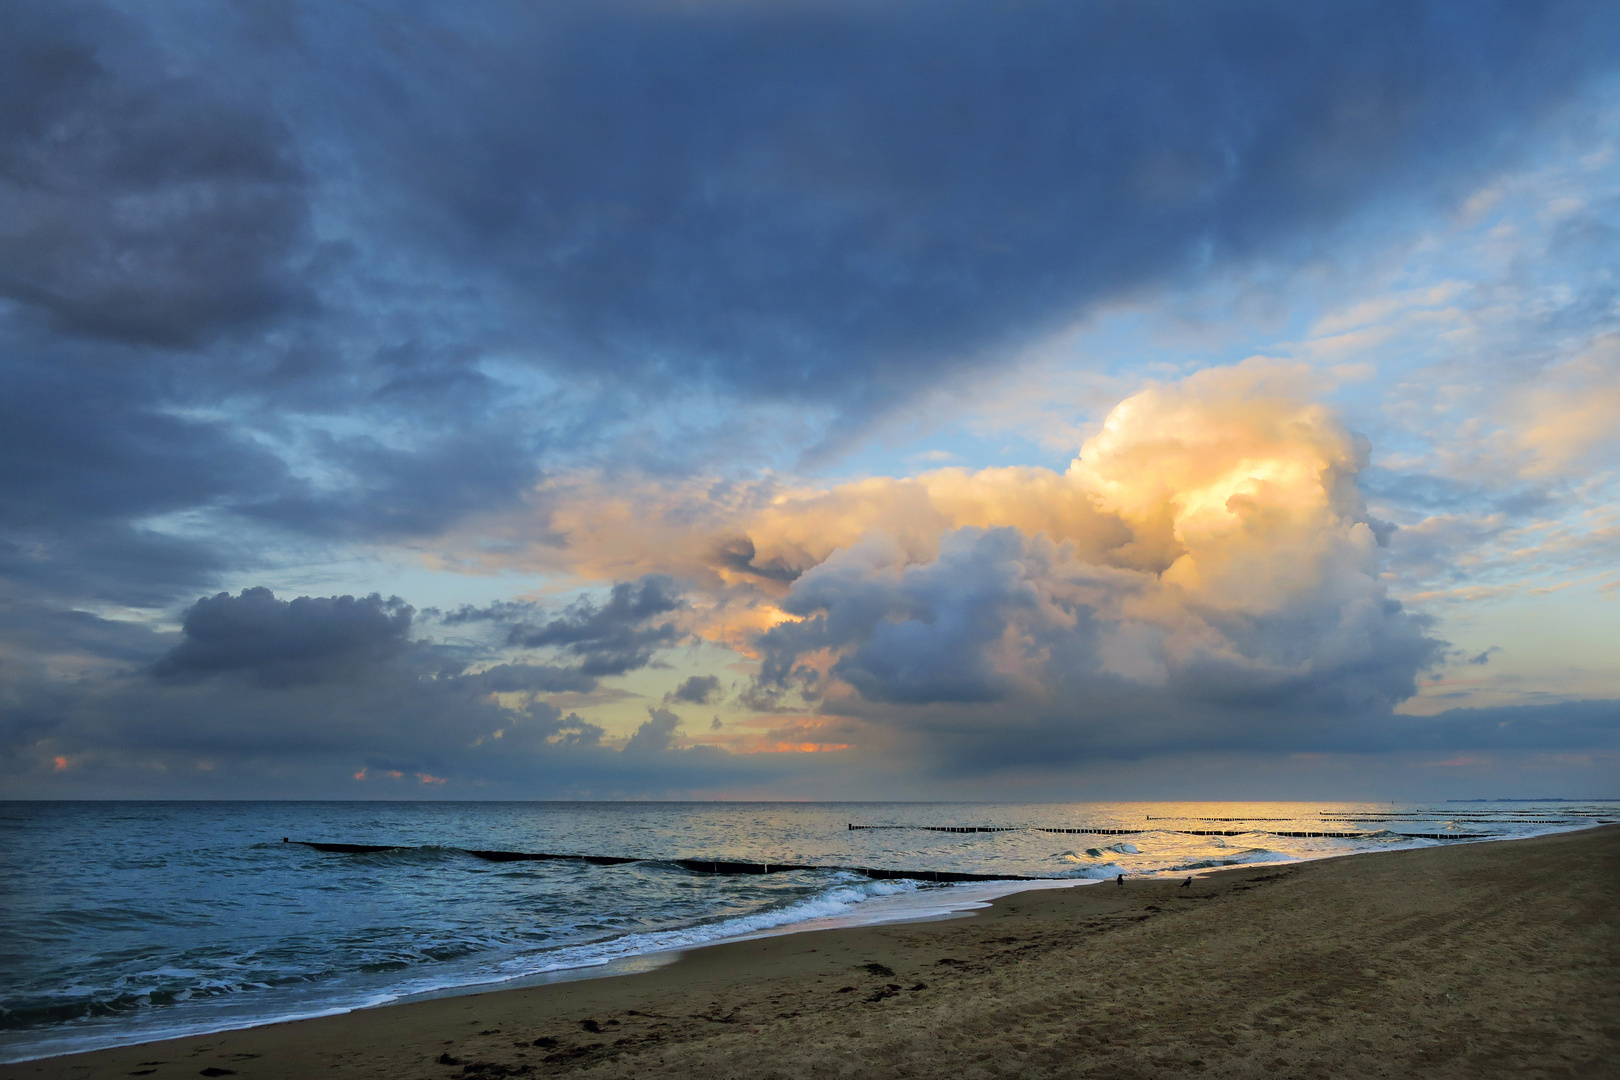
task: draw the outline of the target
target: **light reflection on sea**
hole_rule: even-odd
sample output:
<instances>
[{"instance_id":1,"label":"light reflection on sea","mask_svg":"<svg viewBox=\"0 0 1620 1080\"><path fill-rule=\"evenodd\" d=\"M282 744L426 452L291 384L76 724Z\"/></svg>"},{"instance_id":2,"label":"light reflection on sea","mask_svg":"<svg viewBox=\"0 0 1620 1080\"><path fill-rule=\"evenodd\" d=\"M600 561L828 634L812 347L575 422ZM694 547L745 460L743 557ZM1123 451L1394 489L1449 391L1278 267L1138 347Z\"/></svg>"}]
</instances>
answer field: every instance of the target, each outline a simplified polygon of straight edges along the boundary
<instances>
[{"instance_id":1,"label":"light reflection on sea","mask_svg":"<svg viewBox=\"0 0 1620 1080\"><path fill-rule=\"evenodd\" d=\"M1395 835L1424 832L1525 836L1615 819L1617 804L1119 803L1028 804L536 803L0 803L0 877L6 897L0 927L0 1062L378 1004L406 995L520 979L746 934L932 914L964 906L993 889L880 882L833 870L740 877L695 874L658 860L692 858L1079 879L1170 873L1441 843ZM648 861L609 867L572 863L488 863L464 854L464 848L628 856ZM279 842L282 838L412 846L413 850L333 856ZM1011 832L944 833L913 828L849 829L849 825L1011 827ZM1061 828L1130 829L1130 835L1044 833ZM1355 839L1277 836L1300 831L1358 832ZM1231 836L1190 835L1195 830L1237 832Z\"/></svg>"}]
</instances>

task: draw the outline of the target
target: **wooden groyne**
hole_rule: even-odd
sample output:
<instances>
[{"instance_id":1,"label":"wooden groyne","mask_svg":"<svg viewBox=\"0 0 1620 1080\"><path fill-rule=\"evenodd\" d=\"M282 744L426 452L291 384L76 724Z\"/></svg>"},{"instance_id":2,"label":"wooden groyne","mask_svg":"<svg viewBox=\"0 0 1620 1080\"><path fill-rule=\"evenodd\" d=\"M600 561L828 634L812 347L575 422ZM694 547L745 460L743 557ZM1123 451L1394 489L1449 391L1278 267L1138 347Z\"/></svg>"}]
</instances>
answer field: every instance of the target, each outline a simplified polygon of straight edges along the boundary
<instances>
[{"instance_id":1,"label":"wooden groyne","mask_svg":"<svg viewBox=\"0 0 1620 1080\"><path fill-rule=\"evenodd\" d=\"M645 859L629 857L523 852L454 848L437 848L436 850L454 851L492 862L574 861L595 865L619 865L637 862L662 863L698 873L724 875L759 875L798 871L841 871L853 873L877 880L914 880L944 883L1048 880L1043 878L1004 874L983 874L930 870L896 870L862 867L795 864L778 864L731 861L684 859ZM283 837L283 843L294 844L333 854L366 854L399 851L426 850L422 847L407 845L369 845L291 840Z\"/></svg>"}]
</instances>

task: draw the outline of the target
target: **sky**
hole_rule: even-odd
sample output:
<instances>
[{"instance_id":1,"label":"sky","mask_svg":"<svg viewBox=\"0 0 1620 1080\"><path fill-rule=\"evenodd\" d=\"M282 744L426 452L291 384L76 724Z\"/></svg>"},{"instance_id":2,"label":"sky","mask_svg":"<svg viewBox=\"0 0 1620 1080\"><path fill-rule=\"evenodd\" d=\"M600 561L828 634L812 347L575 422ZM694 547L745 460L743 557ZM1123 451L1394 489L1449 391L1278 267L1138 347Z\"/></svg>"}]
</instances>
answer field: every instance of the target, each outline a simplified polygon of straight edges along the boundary
<instances>
[{"instance_id":1,"label":"sky","mask_svg":"<svg viewBox=\"0 0 1620 1080\"><path fill-rule=\"evenodd\" d=\"M761 0L108 2L0 0L0 796L16 798L689 799L1620 798L1620 7L1603 1L1131 2Z\"/></svg>"}]
</instances>

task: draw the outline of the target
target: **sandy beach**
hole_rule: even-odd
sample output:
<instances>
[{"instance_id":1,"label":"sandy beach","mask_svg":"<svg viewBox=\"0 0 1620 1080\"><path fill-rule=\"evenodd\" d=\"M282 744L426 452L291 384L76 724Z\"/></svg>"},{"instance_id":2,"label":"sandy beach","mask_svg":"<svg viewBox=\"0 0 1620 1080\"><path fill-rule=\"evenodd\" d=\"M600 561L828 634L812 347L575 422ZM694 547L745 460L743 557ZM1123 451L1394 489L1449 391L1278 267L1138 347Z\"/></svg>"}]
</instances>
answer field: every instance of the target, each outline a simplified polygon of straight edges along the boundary
<instances>
[{"instance_id":1,"label":"sandy beach","mask_svg":"<svg viewBox=\"0 0 1620 1080\"><path fill-rule=\"evenodd\" d=\"M600 1077L1405 1077L1617 1077L1620 1067L1620 825L1561 835L1223 871L1192 883L1147 881L1015 894L972 916L931 922L804 933L697 949L654 971L406 1004L325 1018L0 1066L0 1079L238 1076L246 1080L319 1077L430 1080L517 1075Z\"/></svg>"}]
</instances>

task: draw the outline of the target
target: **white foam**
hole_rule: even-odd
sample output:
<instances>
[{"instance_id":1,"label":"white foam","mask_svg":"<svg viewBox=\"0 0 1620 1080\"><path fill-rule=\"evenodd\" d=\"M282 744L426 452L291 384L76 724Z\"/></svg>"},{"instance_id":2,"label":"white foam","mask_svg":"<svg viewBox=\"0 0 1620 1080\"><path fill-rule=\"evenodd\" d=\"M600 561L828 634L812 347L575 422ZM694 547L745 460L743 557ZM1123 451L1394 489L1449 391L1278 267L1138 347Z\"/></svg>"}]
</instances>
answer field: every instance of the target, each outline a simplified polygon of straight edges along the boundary
<instances>
[{"instance_id":1,"label":"white foam","mask_svg":"<svg viewBox=\"0 0 1620 1080\"><path fill-rule=\"evenodd\" d=\"M1170 872L1180 872L1259 863L1298 861L1296 857L1283 853L1261 848L1253 848L1227 856L1203 859L1185 863L1172 868Z\"/></svg>"},{"instance_id":2,"label":"white foam","mask_svg":"<svg viewBox=\"0 0 1620 1080\"><path fill-rule=\"evenodd\" d=\"M1060 872L1062 877L1069 880L1103 880L1116 878L1119 874L1127 874L1132 873L1119 863L1111 862L1084 866Z\"/></svg>"},{"instance_id":3,"label":"white foam","mask_svg":"<svg viewBox=\"0 0 1620 1080\"><path fill-rule=\"evenodd\" d=\"M782 925L766 932L745 934L720 940L745 940L773 935L859 926L925 921L987 908L994 899L1020 892L1072 887L1090 883L1084 880L1043 879L1032 881L1015 880L965 883L911 889L904 893L870 901L840 913Z\"/></svg>"},{"instance_id":4,"label":"white foam","mask_svg":"<svg viewBox=\"0 0 1620 1080\"><path fill-rule=\"evenodd\" d=\"M543 967L511 960L508 968L524 965L522 972L512 970L492 982L564 969L604 965L628 956L680 951L713 944L816 930L930 920L986 907L992 899L1022 891L1069 887L1085 883L1079 880L1017 880L931 885L909 880L872 881L864 879L842 883L809 898L778 908L677 930L634 933L610 941L562 949L546 954Z\"/></svg>"}]
</instances>

